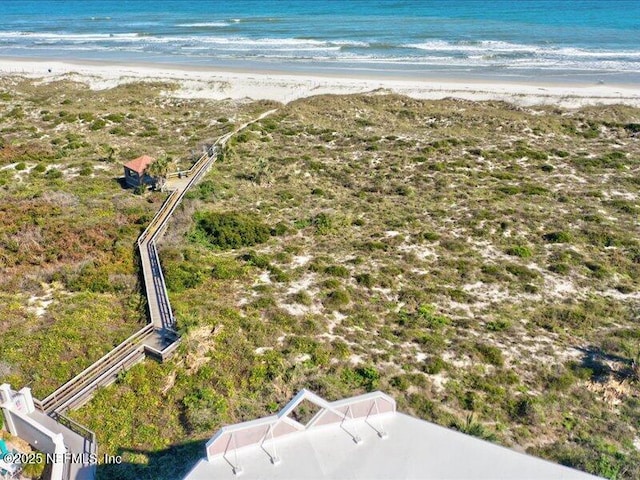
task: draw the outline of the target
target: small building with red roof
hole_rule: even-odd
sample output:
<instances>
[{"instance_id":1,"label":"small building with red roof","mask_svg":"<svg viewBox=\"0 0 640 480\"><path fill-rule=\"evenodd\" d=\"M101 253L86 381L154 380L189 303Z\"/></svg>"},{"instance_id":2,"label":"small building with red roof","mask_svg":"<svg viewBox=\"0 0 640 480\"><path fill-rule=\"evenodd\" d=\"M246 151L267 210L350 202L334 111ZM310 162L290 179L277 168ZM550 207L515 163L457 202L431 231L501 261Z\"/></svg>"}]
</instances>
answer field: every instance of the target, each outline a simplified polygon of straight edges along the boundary
<instances>
[{"instance_id":1,"label":"small building with red roof","mask_svg":"<svg viewBox=\"0 0 640 480\"><path fill-rule=\"evenodd\" d=\"M144 155L130 161L124 165L124 173L126 186L137 187L143 185L153 185L155 181L147 172L148 167L156 160L148 155Z\"/></svg>"}]
</instances>

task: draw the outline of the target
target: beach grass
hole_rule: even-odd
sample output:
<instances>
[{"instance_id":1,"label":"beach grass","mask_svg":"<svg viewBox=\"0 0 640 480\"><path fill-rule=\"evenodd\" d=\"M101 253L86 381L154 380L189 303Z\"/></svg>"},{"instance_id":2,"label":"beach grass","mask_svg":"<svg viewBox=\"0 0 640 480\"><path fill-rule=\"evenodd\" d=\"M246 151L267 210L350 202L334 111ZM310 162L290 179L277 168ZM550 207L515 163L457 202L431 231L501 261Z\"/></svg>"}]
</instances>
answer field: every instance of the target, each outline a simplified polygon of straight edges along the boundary
<instances>
[{"instance_id":1,"label":"beach grass","mask_svg":"<svg viewBox=\"0 0 640 480\"><path fill-rule=\"evenodd\" d=\"M299 388L307 388L330 400L379 389L395 397L400 411L609 478L637 478L638 472L638 378L631 365L638 355L637 305L640 280L640 241L636 233L640 159L637 132L640 110L622 105L566 110L555 107L521 107L497 101L419 100L397 95L316 96L292 102L233 139L214 168L177 211L159 248L183 342L173 360L161 365L149 361L137 366L71 416L97 431L101 451L123 455L126 465L99 468L101 478L176 478L204 454L202 443L223 425L277 412ZM100 165L96 152L102 143L117 147L117 160L141 151L183 158L185 152L272 104L175 100L164 94L171 87L133 85L86 96L80 109L62 101L82 94L82 87L64 83L48 91L28 81L2 85L1 94L11 116L3 118L2 141L16 152L5 161L3 194L8 203L33 202L59 191L78 196L78 208L47 212L41 230L77 222L78 229L92 221L108 234L115 222L97 222L109 204L111 219L132 210L111 240L131 245L160 200L160 195L135 196L112 181L120 169L115 159L107 174L69 179L69 163ZM92 320L112 327L94 341L116 343L120 330L140 323L139 287L133 280L125 291L99 290L104 273L136 276L135 257L118 253L107 241L87 243L85 256L31 262L32 255L5 236L3 246L7 291L5 330L18 340L28 309L26 277L55 286L74 309L118 298L123 307ZM4 346L11 352L10 379L36 382L38 366L24 350ZM31 180L32 148L55 156L66 151L48 179L49 168ZM42 319L59 327L54 336L62 343L64 322L52 308ZM16 230L27 222L6 214L2 222ZM101 261L83 273L82 261L90 255ZM179 451L184 462L177 467L172 455ZM24 340L39 349L38 336ZM75 252L53 243L54 251ZM85 122L78 114L92 112Z\"/></svg>"},{"instance_id":2,"label":"beach grass","mask_svg":"<svg viewBox=\"0 0 640 480\"><path fill-rule=\"evenodd\" d=\"M637 380L628 371L637 354L638 241L635 231L639 150L629 126L638 120L638 110L619 106L566 111L550 108L519 108L499 102L420 101L398 96L367 95L363 96L325 96L296 101L234 139L200 191L184 204L163 244L161 253L170 283L177 268L183 287L187 276L198 279L191 287L174 289L170 294L185 341L172 369L176 379L163 398L185 412L179 431L186 438L207 438L218 426L272 413L300 388L308 388L331 400L376 389L392 393L402 411L610 478L633 478L638 472L634 407L638 401ZM197 236L199 218L231 212L255 219L272 230L269 240L229 251L203 241ZM76 415L89 424L96 410L91 406ZM119 384L111 395L120 395L129 388Z\"/></svg>"}]
</instances>

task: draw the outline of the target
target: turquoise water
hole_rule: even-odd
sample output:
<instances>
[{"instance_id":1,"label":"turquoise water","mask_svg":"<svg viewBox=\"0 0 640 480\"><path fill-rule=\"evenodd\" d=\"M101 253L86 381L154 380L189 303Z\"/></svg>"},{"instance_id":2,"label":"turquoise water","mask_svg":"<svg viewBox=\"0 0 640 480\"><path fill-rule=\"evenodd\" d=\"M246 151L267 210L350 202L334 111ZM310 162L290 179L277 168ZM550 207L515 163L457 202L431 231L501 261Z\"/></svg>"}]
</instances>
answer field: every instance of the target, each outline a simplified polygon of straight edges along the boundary
<instances>
[{"instance_id":1,"label":"turquoise water","mask_svg":"<svg viewBox=\"0 0 640 480\"><path fill-rule=\"evenodd\" d=\"M0 0L0 56L49 58L54 59L171 63L216 67L241 67L259 70L280 70L391 74L414 76L496 78L522 80L573 81L619 83L640 82L640 0L449 0L433 1L297 0L205 0L195 1L167 0Z\"/></svg>"}]
</instances>

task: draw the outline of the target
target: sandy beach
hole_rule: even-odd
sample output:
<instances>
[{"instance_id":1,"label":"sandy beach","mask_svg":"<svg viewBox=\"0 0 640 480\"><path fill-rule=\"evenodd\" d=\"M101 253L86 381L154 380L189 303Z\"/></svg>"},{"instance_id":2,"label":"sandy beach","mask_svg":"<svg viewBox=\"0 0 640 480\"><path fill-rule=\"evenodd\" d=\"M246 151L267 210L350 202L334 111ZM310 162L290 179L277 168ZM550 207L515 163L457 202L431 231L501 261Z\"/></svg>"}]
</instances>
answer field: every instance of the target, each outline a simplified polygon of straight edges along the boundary
<instances>
[{"instance_id":1,"label":"sandy beach","mask_svg":"<svg viewBox=\"0 0 640 480\"><path fill-rule=\"evenodd\" d=\"M471 100L501 100L522 106L541 105L553 105L570 108L602 104L621 104L640 106L640 86L599 84L595 85L568 84L487 82L467 80L409 79L355 75L346 76L314 74L295 74L272 71L249 72L185 66L152 64L118 64L98 62L76 62L40 61L31 59L1 58L0 63L0 75L5 76L17 75L49 82L66 79L87 84L92 89L108 89L127 82L152 81L176 82L179 86L171 95L181 98L187 98L273 100L285 103L308 96L326 94L352 94L377 91L397 93L420 99L440 99L450 97Z\"/></svg>"}]
</instances>

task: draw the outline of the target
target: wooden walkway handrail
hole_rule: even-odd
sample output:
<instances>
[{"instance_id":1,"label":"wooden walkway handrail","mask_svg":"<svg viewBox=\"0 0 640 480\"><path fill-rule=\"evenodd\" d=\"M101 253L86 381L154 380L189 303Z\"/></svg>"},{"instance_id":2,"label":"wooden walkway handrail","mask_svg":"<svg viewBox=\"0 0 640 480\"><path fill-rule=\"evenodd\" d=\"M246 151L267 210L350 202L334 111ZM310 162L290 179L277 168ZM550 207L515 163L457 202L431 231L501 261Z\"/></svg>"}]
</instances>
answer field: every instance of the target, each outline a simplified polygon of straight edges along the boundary
<instances>
[{"instance_id":1,"label":"wooden walkway handrail","mask_svg":"<svg viewBox=\"0 0 640 480\"><path fill-rule=\"evenodd\" d=\"M156 241L164 231L171 216L189 189L204 176L211 164L216 160L219 150L234 134L276 111L272 110L220 137L194 164L188 171L178 173L185 174L189 181L182 187L173 190L165 200L137 241L141 259L151 322L132 335L98 360L61 386L41 401L34 399L37 408L57 418L61 419L60 423L74 426L69 428L82 436L78 431L85 431L95 445L95 434L62 415L62 411L79 406L89 399L98 388L109 384L115 380L119 372L125 370L145 357L147 353L163 361L174 352L179 343L179 336L175 329L175 319L173 315L156 245ZM148 343L149 338L155 335L159 337L160 350ZM160 318L154 318L156 309Z\"/></svg>"},{"instance_id":2,"label":"wooden walkway handrail","mask_svg":"<svg viewBox=\"0 0 640 480\"><path fill-rule=\"evenodd\" d=\"M211 146L207 150L189 169L175 172L171 172L167 174L166 178L173 178L188 177L192 175L198 164L202 159L208 156L213 156L210 152Z\"/></svg>"},{"instance_id":3,"label":"wooden walkway handrail","mask_svg":"<svg viewBox=\"0 0 640 480\"><path fill-rule=\"evenodd\" d=\"M141 329L122 342L113 349L91 365L61 386L49 395L39 402L43 411L48 411L52 403L54 404L68 392L76 388L78 383L85 384L92 375L110 363L129 348L139 344L141 340L154 333L153 324L148 324Z\"/></svg>"},{"instance_id":4,"label":"wooden walkway handrail","mask_svg":"<svg viewBox=\"0 0 640 480\"><path fill-rule=\"evenodd\" d=\"M179 194L178 190L174 190L165 200L158 211L156 213L147 227L140 236L137 241L139 247L146 238L156 227L161 218L165 216L165 210L170 203L174 201Z\"/></svg>"},{"instance_id":5,"label":"wooden walkway handrail","mask_svg":"<svg viewBox=\"0 0 640 480\"><path fill-rule=\"evenodd\" d=\"M130 351L115 363L99 373L97 377L81 385L80 388L76 388L70 391L57 401L54 409L50 409L50 411L63 412L70 408L82 406L98 388L109 385L115 381L118 373L125 371L131 366L144 358L144 346L140 345L135 349Z\"/></svg>"},{"instance_id":6,"label":"wooden walkway handrail","mask_svg":"<svg viewBox=\"0 0 640 480\"><path fill-rule=\"evenodd\" d=\"M189 171L191 177L183 188L172 191L160 208L145 231L141 235L138 240L138 246L141 260L147 268L143 265L144 278L151 321L158 328L162 330L169 328L173 329L175 322L157 250L156 241L163 232L171 216L191 186L199 180L206 171L208 167L215 159L218 151L217 147L211 146L198 160ZM160 318L155 318L156 314Z\"/></svg>"}]
</instances>

